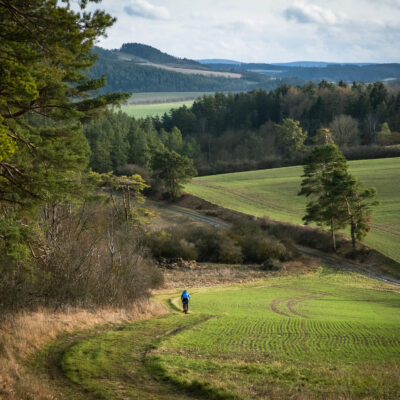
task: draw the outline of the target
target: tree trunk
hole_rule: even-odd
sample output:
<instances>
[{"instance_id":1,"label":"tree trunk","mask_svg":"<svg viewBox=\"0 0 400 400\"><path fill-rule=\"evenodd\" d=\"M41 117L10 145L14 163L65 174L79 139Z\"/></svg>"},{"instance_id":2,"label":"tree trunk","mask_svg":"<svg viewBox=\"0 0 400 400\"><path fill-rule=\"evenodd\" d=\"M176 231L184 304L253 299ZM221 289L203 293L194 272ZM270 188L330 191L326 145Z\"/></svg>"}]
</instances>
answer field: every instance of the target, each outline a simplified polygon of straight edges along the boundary
<instances>
[{"instance_id":1,"label":"tree trunk","mask_svg":"<svg viewBox=\"0 0 400 400\"><path fill-rule=\"evenodd\" d=\"M356 229L356 225L354 221L354 217L351 211L351 210L350 204L347 198L346 196L345 199L347 207L347 211L350 221L351 234L352 246L354 250L356 247L356 239L355 235Z\"/></svg>"},{"instance_id":2,"label":"tree trunk","mask_svg":"<svg viewBox=\"0 0 400 400\"><path fill-rule=\"evenodd\" d=\"M331 218L331 232L332 242L333 248L335 252L337 251L336 244L336 240L335 236L334 225L333 218Z\"/></svg>"},{"instance_id":3,"label":"tree trunk","mask_svg":"<svg viewBox=\"0 0 400 400\"><path fill-rule=\"evenodd\" d=\"M351 234L352 246L355 251L356 245L356 239L355 237L356 225L355 225L353 216L351 216Z\"/></svg>"}]
</instances>

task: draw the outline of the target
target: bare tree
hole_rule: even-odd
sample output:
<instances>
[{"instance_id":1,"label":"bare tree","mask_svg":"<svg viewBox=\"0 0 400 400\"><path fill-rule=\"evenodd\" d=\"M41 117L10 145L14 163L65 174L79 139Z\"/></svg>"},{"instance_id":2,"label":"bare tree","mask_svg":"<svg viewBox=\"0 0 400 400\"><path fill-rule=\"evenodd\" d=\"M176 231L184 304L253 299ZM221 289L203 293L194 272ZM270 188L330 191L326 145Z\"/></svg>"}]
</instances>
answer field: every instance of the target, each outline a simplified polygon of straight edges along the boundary
<instances>
[{"instance_id":1,"label":"bare tree","mask_svg":"<svg viewBox=\"0 0 400 400\"><path fill-rule=\"evenodd\" d=\"M338 146L342 148L357 144L358 138L358 122L350 116L342 114L334 118L329 127L334 141Z\"/></svg>"}]
</instances>

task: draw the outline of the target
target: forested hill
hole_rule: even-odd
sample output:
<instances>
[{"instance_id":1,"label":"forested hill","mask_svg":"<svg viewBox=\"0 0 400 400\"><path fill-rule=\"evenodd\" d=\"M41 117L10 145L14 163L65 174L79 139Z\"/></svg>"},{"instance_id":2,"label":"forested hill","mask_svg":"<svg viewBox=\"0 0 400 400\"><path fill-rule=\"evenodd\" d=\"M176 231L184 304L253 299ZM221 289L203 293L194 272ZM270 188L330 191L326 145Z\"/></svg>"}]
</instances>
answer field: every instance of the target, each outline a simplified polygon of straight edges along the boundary
<instances>
[{"instance_id":1,"label":"forested hill","mask_svg":"<svg viewBox=\"0 0 400 400\"><path fill-rule=\"evenodd\" d=\"M175 65L183 67L189 67L199 69L209 69L208 67L196 61L184 58L183 59L172 56L157 49L151 46L146 45L137 43L124 43L121 48L119 52L129 54L152 63L165 64Z\"/></svg>"},{"instance_id":2,"label":"forested hill","mask_svg":"<svg viewBox=\"0 0 400 400\"><path fill-rule=\"evenodd\" d=\"M304 62L283 64L249 63L233 62L229 60L203 60L199 62L184 58L178 58L147 45L136 43L125 43L120 49L112 50L107 50L97 47L93 50L98 56L98 60L92 69L90 74L94 77L106 75L107 84L103 91L153 92L216 91L246 91L254 89L260 89L271 90L282 84L302 85L310 81L318 83L324 80L331 82L368 82L385 81L392 84L400 82L400 64L346 64L308 63Z\"/></svg>"},{"instance_id":3,"label":"forested hill","mask_svg":"<svg viewBox=\"0 0 400 400\"><path fill-rule=\"evenodd\" d=\"M240 77L232 78L230 73L215 76L208 74L209 69L194 61L185 59L179 59L159 51L149 46L134 44L124 44L120 50L107 50L97 47L92 50L99 58L90 71L92 77L106 75L107 84L101 91L116 92L120 91L137 92L175 92L198 91L245 91L260 88L268 90L276 88L280 84L284 83L291 84L301 84L302 81L290 78L280 79L272 79L268 76L248 71L239 71ZM216 73L211 70L211 74Z\"/></svg>"},{"instance_id":4,"label":"forested hill","mask_svg":"<svg viewBox=\"0 0 400 400\"><path fill-rule=\"evenodd\" d=\"M295 78L318 83L323 80L335 82L343 81L348 83L357 82L368 82L400 80L400 64L396 63L386 64L339 64L317 63L301 63L277 64L255 63L243 63L233 66L224 62L218 63L202 61L214 70L225 70L232 67L241 69L283 79L286 78Z\"/></svg>"}]
</instances>

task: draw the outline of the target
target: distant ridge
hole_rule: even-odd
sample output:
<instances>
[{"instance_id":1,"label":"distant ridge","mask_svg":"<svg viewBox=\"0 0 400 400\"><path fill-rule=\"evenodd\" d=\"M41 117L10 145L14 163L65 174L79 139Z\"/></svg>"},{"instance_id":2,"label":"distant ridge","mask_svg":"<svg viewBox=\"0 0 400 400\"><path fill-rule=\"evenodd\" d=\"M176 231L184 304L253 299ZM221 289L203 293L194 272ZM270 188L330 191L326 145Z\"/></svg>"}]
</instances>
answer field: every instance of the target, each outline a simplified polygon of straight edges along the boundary
<instances>
[{"instance_id":1,"label":"distant ridge","mask_svg":"<svg viewBox=\"0 0 400 400\"><path fill-rule=\"evenodd\" d=\"M93 48L93 52L98 56L98 60L90 72L92 76L106 75L107 83L103 91L165 92L184 92L247 91L255 89L271 90L281 84L294 85L300 85L310 81L317 84L323 80L331 82L344 82L350 84L354 82L373 82L380 81L392 86L398 85L400 81L400 63L384 64L352 63L330 63L322 61L300 61L285 63L246 63L235 60L218 58L195 60L175 57L148 45L137 43L124 43L120 49L108 50L97 47Z\"/></svg>"},{"instance_id":2,"label":"distant ridge","mask_svg":"<svg viewBox=\"0 0 400 400\"><path fill-rule=\"evenodd\" d=\"M243 63L238 61L233 60L223 59L201 59L202 60L196 60L201 64L225 64L240 65Z\"/></svg>"},{"instance_id":3,"label":"distant ridge","mask_svg":"<svg viewBox=\"0 0 400 400\"><path fill-rule=\"evenodd\" d=\"M334 62L314 61L294 61L296 62L276 63L271 63L271 65L283 66L290 67L311 68L325 68L331 65L340 66L364 66L373 65L373 63L344 63Z\"/></svg>"},{"instance_id":4,"label":"distant ridge","mask_svg":"<svg viewBox=\"0 0 400 400\"><path fill-rule=\"evenodd\" d=\"M356 66L360 67L363 66L374 65L374 63L344 63L336 62L314 61L296 61L292 62L272 63L249 63L238 61L226 59L201 59L196 61L205 65L213 64L232 65L236 66L258 64L289 67L298 68L325 68L329 66Z\"/></svg>"}]
</instances>

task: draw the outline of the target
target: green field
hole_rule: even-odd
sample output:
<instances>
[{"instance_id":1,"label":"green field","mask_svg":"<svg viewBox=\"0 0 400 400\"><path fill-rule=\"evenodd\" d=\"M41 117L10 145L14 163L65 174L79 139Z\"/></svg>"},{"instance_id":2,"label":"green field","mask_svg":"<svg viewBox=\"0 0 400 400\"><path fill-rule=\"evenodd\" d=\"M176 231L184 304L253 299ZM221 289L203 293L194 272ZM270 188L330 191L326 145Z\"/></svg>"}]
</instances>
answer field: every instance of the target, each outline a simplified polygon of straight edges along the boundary
<instances>
[{"instance_id":1,"label":"green field","mask_svg":"<svg viewBox=\"0 0 400 400\"><path fill-rule=\"evenodd\" d=\"M71 347L63 356L61 365L68 378L80 387L101 399L192 399L202 395L207 399L400 399L400 289L350 272L341 273L322 268L306 275L277 277L256 283L198 290L192 293L191 310L188 316L177 313L130 325L120 330L105 333ZM163 298L172 307L179 301L176 296Z\"/></svg>"},{"instance_id":2,"label":"green field","mask_svg":"<svg viewBox=\"0 0 400 400\"><path fill-rule=\"evenodd\" d=\"M145 93L134 93L128 101L128 104L140 104L149 103L147 104L162 103L180 101L185 101L197 99L199 97L205 95L214 94L214 92L147 92Z\"/></svg>"},{"instance_id":3,"label":"green field","mask_svg":"<svg viewBox=\"0 0 400 400\"><path fill-rule=\"evenodd\" d=\"M185 104L188 108L193 104L194 100L201 96L208 94L212 94L215 92L151 92L147 93L136 93L128 100L128 104L121 107L121 110L131 116L137 118L141 118L161 116L165 113L167 113L172 109L181 107Z\"/></svg>"},{"instance_id":4,"label":"green field","mask_svg":"<svg viewBox=\"0 0 400 400\"><path fill-rule=\"evenodd\" d=\"M163 103L152 104L148 104L126 105L121 107L121 110L129 115L134 117L138 119L141 118L161 116L168 112L172 109L181 107L185 104L188 108L192 105L194 100L188 101L183 101Z\"/></svg>"},{"instance_id":5,"label":"green field","mask_svg":"<svg viewBox=\"0 0 400 400\"><path fill-rule=\"evenodd\" d=\"M186 191L221 206L256 216L267 216L273 219L290 222L300 223L305 211L306 198L297 196L300 187L302 166L291 167L227 174L194 178L191 183L185 186ZM378 191L378 199L380 203L373 215L372 229L364 243L400 262L400 158L391 158L389 159L364 160L349 162L350 171L367 185L376 187Z\"/></svg>"}]
</instances>

